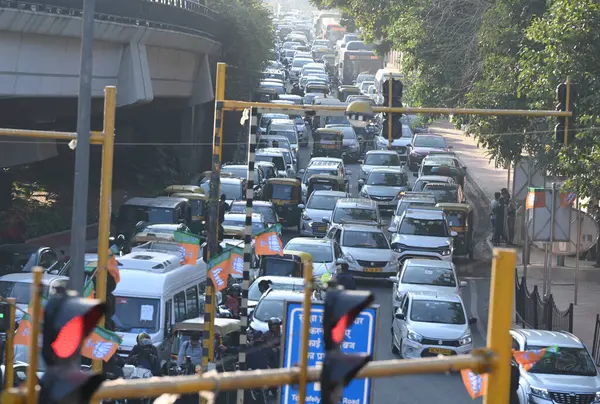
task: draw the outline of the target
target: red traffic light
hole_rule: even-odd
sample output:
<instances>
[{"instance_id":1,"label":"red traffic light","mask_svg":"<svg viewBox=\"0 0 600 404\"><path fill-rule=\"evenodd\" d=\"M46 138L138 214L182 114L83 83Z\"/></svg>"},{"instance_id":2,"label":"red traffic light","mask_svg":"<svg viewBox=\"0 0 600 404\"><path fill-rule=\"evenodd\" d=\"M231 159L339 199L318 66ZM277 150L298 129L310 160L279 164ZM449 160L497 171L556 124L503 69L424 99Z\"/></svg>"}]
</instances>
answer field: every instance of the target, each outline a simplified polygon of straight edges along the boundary
<instances>
[{"instance_id":1,"label":"red traffic light","mask_svg":"<svg viewBox=\"0 0 600 404\"><path fill-rule=\"evenodd\" d=\"M346 329L351 326L356 318L362 310L370 305L374 299L374 295L368 291L359 291L355 290L349 291L345 290L340 286L336 286L327 290L324 306L323 324L324 329L325 350L331 350L340 345L344 338Z\"/></svg>"},{"instance_id":2,"label":"red traffic light","mask_svg":"<svg viewBox=\"0 0 600 404\"><path fill-rule=\"evenodd\" d=\"M67 360L78 354L83 341L93 330L100 319L106 313L107 305L97 300L82 298L73 293L64 294L60 293L51 297L44 310L42 357L48 366L56 365L58 360Z\"/></svg>"}]
</instances>

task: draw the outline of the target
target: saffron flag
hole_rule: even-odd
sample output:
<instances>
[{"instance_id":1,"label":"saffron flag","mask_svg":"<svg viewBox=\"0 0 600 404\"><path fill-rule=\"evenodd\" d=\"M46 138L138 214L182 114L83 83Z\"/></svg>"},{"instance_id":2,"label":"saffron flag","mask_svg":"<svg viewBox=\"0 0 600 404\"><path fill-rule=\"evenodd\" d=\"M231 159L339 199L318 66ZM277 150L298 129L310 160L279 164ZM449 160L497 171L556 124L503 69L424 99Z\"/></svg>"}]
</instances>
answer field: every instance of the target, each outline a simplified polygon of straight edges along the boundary
<instances>
[{"instance_id":1,"label":"saffron flag","mask_svg":"<svg viewBox=\"0 0 600 404\"><path fill-rule=\"evenodd\" d=\"M283 255L283 245L281 240L279 236L281 233L281 224L275 224L262 232L256 235L255 244L256 254L264 256L273 255Z\"/></svg>"},{"instance_id":2,"label":"saffron flag","mask_svg":"<svg viewBox=\"0 0 600 404\"><path fill-rule=\"evenodd\" d=\"M86 274L90 274L90 277L84 285L84 289L83 296L91 299L95 299L95 293L94 284L93 280L96 275L96 270L98 266L98 261L92 261L85 266L84 271ZM116 258L119 251L117 246L113 245L108 251L108 255L107 268L108 275L112 276L117 285L120 281L120 272L118 266L118 262Z\"/></svg>"},{"instance_id":3,"label":"saffron flag","mask_svg":"<svg viewBox=\"0 0 600 404\"><path fill-rule=\"evenodd\" d=\"M525 371L529 371L536 363L546 356L554 354L558 354L559 350L558 346L553 346L541 349L524 351L517 351L513 350L513 356L517 362L522 366Z\"/></svg>"},{"instance_id":4,"label":"saffron flag","mask_svg":"<svg viewBox=\"0 0 600 404\"><path fill-rule=\"evenodd\" d=\"M199 255L200 245L200 241L199 237L194 234L189 233L185 232L174 232L174 239L180 246L180 255L181 263L184 264L196 265Z\"/></svg>"},{"instance_id":5,"label":"saffron flag","mask_svg":"<svg viewBox=\"0 0 600 404\"><path fill-rule=\"evenodd\" d=\"M81 355L91 359L103 359L106 363L115 353L123 340L115 333L98 326L94 330L86 339L82 346ZM31 346L32 321L29 314L25 314L20 322L14 338L14 345L20 345ZM42 335L40 330L38 341L38 346L41 347L43 343Z\"/></svg>"},{"instance_id":6,"label":"saffron flag","mask_svg":"<svg viewBox=\"0 0 600 404\"><path fill-rule=\"evenodd\" d=\"M230 254L229 261L230 259L230 271L231 275L236 275L242 277L244 269L244 251L238 247L234 247L229 250Z\"/></svg>"},{"instance_id":7,"label":"saffron flag","mask_svg":"<svg viewBox=\"0 0 600 404\"><path fill-rule=\"evenodd\" d=\"M546 191L542 188L543 189L537 188L529 188L526 200L526 209L541 208L546 207Z\"/></svg>"},{"instance_id":8,"label":"saffron flag","mask_svg":"<svg viewBox=\"0 0 600 404\"><path fill-rule=\"evenodd\" d=\"M467 391L472 399L475 399L484 395L485 395L487 390L488 376L487 374L477 374L473 372L469 369L461 369L461 375L462 379Z\"/></svg>"},{"instance_id":9,"label":"saffron flag","mask_svg":"<svg viewBox=\"0 0 600 404\"><path fill-rule=\"evenodd\" d=\"M208 266L209 270L208 273L214 284L217 291L220 291L227 287L227 283L229 275L231 272L231 250L227 250L219 255L209 260Z\"/></svg>"},{"instance_id":10,"label":"saffron flag","mask_svg":"<svg viewBox=\"0 0 600 404\"><path fill-rule=\"evenodd\" d=\"M570 193L561 193L560 196L560 200L561 208L566 208L567 206L571 206L577 197L576 193L572 192L568 192Z\"/></svg>"}]
</instances>

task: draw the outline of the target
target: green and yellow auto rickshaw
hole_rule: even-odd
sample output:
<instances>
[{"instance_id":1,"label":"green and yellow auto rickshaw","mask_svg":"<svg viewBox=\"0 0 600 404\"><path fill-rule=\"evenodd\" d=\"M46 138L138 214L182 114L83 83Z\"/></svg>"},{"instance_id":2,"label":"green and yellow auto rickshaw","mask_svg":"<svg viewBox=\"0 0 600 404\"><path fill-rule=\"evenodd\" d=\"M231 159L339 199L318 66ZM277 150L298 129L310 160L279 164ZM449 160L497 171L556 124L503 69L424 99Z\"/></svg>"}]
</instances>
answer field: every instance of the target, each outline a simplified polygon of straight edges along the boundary
<instances>
[{"instance_id":1,"label":"green and yellow auto rickshaw","mask_svg":"<svg viewBox=\"0 0 600 404\"><path fill-rule=\"evenodd\" d=\"M283 221L283 226L297 226L300 232L301 220L301 211L298 207L302 200L301 184L300 180L291 178L269 178L263 189L263 200L271 201L275 207L278 215Z\"/></svg>"},{"instance_id":2,"label":"green and yellow auto rickshaw","mask_svg":"<svg viewBox=\"0 0 600 404\"><path fill-rule=\"evenodd\" d=\"M343 131L331 128L319 128L313 134L313 147L311 157L331 157L342 158L343 150Z\"/></svg>"},{"instance_id":3,"label":"green and yellow auto rickshaw","mask_svg":"<svg viewBox=\"0 0 600 404\"><path fill-rule=\"evenodd\" d=\"M473 233L474 229L473 216L473 210L471 206L465 203L438 203L436 207L441 208L446 215L451 230L456 232L459 234L454 239L454 255L466 255L472 259L474 254L474 242Z\"/></svg>"},{"instance_id":4,"label":"green and yellow auto rickshaw","mask_svg":"<svg viewBox=\"0 0 600 404\"><path fill-rule=\"evenodd\" d=\"M189 227L192 232L196 234L201 235L205 228L208 204L208 196L201 187L193 185L172 185L165 188L164 192L167 196L185 198L189 200L190 202L192 213L192 219Z\"/></svg>"},{"instance_id":5,"label":"green and yellow auto rickshaw","mask_svg":"<svg viewBox=\"0 0 600 404\"><path fill-rule=\"evenodd\" d=\"M308 200L313 191L320 190L327 190L334 191L347 192L347 187L345 179L343 177L323 174L313 175L308 179L307 184L307 188L306 199Z\"/></svg>"},{"instance_id":6,"label":"green and yellow auto rickshaw","mask_svg":"<svg viewBox=\"0 0 600 404\"><path fill-rule=\"evenodd\" d=\"M313 266L313 259L311 254L305 252L288 250L284 250L282 256L276 255L262 257L260 264L259 276L285 276L302 278L304 276L303 269L304 268L309 265Z\"/></svg>"},{"instance_id":7,"label":"green and yellow auto rickshaw","mask_svg":"<svg viewBox=\"0 0 600 404\"><path fill-rule=\"evenodd\" d=\"M342 102L346 102L347 97L351 95L360 95L361 93L360 89L358 87L351 85L343 85L338 88L338 99Z\"/></svg>"}]
</instances>

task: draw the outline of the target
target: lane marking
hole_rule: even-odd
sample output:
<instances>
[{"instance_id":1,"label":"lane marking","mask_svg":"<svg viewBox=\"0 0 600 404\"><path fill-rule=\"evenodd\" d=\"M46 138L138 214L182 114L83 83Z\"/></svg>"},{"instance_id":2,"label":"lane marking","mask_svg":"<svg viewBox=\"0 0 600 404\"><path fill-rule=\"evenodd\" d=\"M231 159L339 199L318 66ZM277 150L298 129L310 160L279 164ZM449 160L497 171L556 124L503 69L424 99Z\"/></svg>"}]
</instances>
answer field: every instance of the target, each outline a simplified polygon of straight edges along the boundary
<instances>
[{"instance_id":1,"label":"lane marking","mask_svg":"<svg viewBox=\"0 0 600 404\"><path fill-rule=\"evenodd\" d=\"M484 344L487 338L486 331L482 323L482 319L479 314L477 309L478 305L478 294L476 290L476 283L473 279L469 281L469 286L471 297L470 305L471 315L477 318L476 328L479 333L483 339Z\"/></svg>"}]
</instances>

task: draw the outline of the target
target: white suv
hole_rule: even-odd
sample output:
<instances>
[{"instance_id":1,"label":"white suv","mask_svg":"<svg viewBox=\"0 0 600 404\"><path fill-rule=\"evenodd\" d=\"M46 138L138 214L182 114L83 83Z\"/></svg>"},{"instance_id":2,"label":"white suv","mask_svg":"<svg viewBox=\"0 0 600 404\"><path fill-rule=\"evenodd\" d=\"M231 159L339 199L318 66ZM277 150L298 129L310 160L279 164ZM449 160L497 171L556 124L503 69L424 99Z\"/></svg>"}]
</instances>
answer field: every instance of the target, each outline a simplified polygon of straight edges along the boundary
<instances>
[{"instance_id":1,"label":"white suv","mask_svg":"<svg viewBox=\"0 0 600 404\"><path fill-rule=\"evenodd\" d=\"M407 209L401 218L396 228L390 229L393 234L391 241L392 248L401 254L401 262L409 258L421 258L425 257L433 259L438 259L448 261L452 261L454 248L453 243L453 237L457 237L458 233L450 229L445 215L441 209L430 209L426 210L412 209Z\"/></svg>"}]
</instances>

